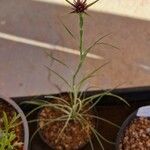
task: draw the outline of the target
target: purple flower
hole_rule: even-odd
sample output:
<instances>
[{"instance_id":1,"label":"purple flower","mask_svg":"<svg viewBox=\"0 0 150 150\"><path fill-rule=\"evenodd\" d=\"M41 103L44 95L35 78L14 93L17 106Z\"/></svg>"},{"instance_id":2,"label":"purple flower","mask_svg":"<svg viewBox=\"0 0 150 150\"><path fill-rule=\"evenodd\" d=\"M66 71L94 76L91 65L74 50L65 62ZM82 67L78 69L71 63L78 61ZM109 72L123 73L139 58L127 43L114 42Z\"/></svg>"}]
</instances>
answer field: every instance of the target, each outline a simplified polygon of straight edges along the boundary
<instances>
[{"instance_id":1,"label":"purple flower","mask_svg":"<svg viewBox=\"0 0 150 150\"><path fill-rule=\"evenodd\" d=\"M95 0L95 1L89 4L87 4L87 0L74 0L73 3L68 0L65 1L68 2L72 7L73 5L73 9L72 13L85 13L85 12L88 8L100 0Z\"/></svg>"}]
</instances>

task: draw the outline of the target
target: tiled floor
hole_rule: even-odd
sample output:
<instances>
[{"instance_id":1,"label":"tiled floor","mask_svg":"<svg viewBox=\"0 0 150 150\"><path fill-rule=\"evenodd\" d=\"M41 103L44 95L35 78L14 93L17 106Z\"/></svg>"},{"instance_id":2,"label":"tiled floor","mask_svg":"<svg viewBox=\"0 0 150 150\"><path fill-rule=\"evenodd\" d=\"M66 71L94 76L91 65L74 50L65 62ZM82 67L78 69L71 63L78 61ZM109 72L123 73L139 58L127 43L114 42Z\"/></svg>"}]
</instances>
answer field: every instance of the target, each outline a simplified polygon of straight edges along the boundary
<instances>
[{"instance_id":1,"label":"tiled floor","mask_svg":"<svg viewBox=\"0 0 150 150\"><path fill-rule=\"evenodd\" d=\"M59 92L56 87L58 84L62 91L67 90L67 88L62 81L53 75L49 78L49 74L44 65L48 65L55 69L54 70L62 74L69 80L78 60L77 50L71 50L79 48L76 43L65 31L61 25L58 18L61 18L76 34L77 28L77 20L75 15L70 15L67 13L71 10L68 7L35 1L27 0L1 0L0 3L0 76L0 93L4 95L13 96L37 95L44 94ZM80 77L84 74L92 70L93 67L98 66L111 59L111 62L104 68L91 80L84 87L95 86L100 89L108 88L112 88L125 81L125 84L121 87L141 86L150 85L150 49L149 51L150 43L150 22L146 21L97 12L88 12L92 17L86 17L86 23L85 29L86 33L85 40L86 47L100 35L103 35L108 33L112 33L111 37L107 37L104 41L120 47L120 51L106 46L96 46L91 53L95 55L93 59L93 55L89 57L80 75ZM70 66L70 71L47 57L43 50L52 51L54 56L56 56ZM98 55L100 59L96 59Z\"/></svg>"}]
</instances>

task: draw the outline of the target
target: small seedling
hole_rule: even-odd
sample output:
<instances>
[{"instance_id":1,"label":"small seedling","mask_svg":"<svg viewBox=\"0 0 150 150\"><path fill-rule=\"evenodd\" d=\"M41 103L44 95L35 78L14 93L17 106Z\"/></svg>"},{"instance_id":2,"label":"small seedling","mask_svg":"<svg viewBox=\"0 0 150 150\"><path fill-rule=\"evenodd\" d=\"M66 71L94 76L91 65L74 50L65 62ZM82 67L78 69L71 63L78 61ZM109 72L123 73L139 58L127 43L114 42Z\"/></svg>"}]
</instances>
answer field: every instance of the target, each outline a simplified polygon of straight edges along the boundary
<instances>
[{"instance_id":1,"label":"small seedling","mask_svg":"<svg viewBox=\"0 0 150 150\"><path fill-rule=\"evenodd\" d=\"M17 136L16 135L16 131L15 133L14 128L18 126L19 124L18 125L18 120L20 117L20 115L17 115L15 112L14 114L12 118L13 119L9 119L9 118L6 113L7 112L3 112L3 116L0 121L1 122L0 135L0 150L17 150L15 149L19 147L24 143L16 141L15 141Z\"/></svg>"}]
</instances>

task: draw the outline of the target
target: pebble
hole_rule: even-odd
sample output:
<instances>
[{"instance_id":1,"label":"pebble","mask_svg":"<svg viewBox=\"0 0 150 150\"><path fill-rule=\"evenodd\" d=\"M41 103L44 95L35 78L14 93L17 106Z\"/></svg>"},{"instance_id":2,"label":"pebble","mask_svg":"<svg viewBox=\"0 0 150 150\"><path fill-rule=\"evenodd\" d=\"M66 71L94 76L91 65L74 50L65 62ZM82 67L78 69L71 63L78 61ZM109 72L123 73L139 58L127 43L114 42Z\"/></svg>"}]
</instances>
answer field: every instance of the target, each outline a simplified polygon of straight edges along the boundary
<instances>
[{"instance_id":1,"label":"pebble","mask_svg":"<svg viewBox=\"0 0 150 150\"><path fill-rule=\"evenodd\" d=\"M138 118L137 118L133 120L127 128L124 134L124 136L119 146L119 150L150 150L150 119L142 117Z\"/></svg>"}]
</instances>

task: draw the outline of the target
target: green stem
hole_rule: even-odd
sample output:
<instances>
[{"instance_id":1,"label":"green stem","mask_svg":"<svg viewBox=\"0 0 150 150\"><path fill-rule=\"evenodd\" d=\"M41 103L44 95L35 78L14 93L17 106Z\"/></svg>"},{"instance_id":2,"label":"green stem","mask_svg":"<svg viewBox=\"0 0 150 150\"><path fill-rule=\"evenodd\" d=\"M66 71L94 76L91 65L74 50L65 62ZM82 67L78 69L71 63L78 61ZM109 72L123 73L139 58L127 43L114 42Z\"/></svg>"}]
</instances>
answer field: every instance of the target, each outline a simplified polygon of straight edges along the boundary
<instances>
[{"instance_id":1,"label":"green stem","mask_svg":"<svg viewBox=\"0 0 150 150\"><path fill-rule=\"evenodd\" d=\"M77 70L76 70L74 75L73 76L73 88L75 84L76 77L78 73L79 72L83 62L83 56L82 58L83 54L83 26L84 22L83 17L83 13L80 13L79 15L79 19L80 23L79 21L80 32L80 36L79 41L80 41L79 45L80 57L80 61L78 65Z\"/></svg>"},{"instance_id":2,"label":"green stem","mask_svg":"<svg viewBox=\"0 0 150 150\"><path fill-rule=\"evenodd\" d=\"M84 25L83 18L83 13L80 13L79 16L80 22L79 27L80 25L80 44L79 48L80 52L80 59L82 59L83 49L83 23Z\"/></svg>"},{"instance_id":3,"label":"green stem","mask_svg":"<svg viewBox=\"0 0 150 150\"><path fill-rule=\"evenodd\" d=\"M72 87L73 95L74 99L73 97L74 101L73 104L76 104L77 95L76 88L75 83L76 85L75 81L76 83L76 78L80 70L80 69L82 66L84 60L83 57L83 28L84 22L83 13L79 13L79 26L80 30L79 45L80 57L80 61L78 65L77 69L74 74L73 76L73 80Z\"/></svg>"}]
</instances>

